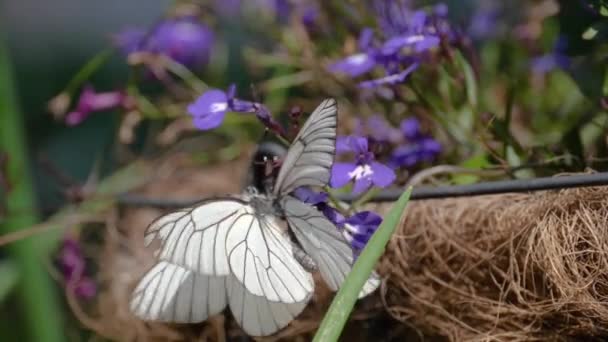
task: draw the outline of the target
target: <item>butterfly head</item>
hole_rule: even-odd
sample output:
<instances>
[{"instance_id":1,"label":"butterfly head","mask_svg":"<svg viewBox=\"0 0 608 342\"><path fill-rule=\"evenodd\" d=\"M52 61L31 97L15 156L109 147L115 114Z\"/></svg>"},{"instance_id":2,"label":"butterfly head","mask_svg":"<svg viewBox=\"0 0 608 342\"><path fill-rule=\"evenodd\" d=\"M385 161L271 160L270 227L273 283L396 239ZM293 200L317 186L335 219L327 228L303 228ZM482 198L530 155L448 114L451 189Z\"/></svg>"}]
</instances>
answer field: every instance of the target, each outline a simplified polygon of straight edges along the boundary
<instances>
[{"instance_id":1,"label":"butterfly head","mask_svg":"<svg viewBox=\"0 0 608 342\"><path fill-rule=\"evenodd\" d=\"M265 142L260 144L254 156L251 167L253 176L252 185L261 193L269 194L272 193L272 187L280 170L281 160L285 153L285 148L277 143L271 142Z\"/></svg>"}]
</instances>

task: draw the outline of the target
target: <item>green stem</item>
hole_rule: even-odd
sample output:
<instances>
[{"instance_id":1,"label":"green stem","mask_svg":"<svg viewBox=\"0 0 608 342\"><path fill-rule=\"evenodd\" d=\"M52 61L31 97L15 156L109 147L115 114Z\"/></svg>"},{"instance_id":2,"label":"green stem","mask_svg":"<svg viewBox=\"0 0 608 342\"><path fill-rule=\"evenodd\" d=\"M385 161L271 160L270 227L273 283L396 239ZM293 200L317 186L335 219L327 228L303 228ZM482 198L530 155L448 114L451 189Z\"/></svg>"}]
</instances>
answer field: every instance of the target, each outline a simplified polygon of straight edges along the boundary
<instances>
[{"instance_id":1,"label":"green stem","mask_svg":"<svg viewBox=\"0 0 608 342\"><path fill-rule=\"evenodd\" d=\"M105 49L98 53L85 64L72 78L69 82L64 91L66 93L72 96L76 89L80 87L84 82L90 78L92 74L100 68L109 58L112 54L113 50L109 49Z\"/></svg>"},{"instance_id":2,"label":"green stem","mask_svg":"<svg viewBox=\"0 0 608 342\"><path fill-rule=\"evenodd\" d=\"M348 275L339 290L321 324L319 329L315 335L313 342L332 342L337 341L352 310L360 292L362 287L369 278L377 262L383 253L386 246L398 224L410 197L411 191L411 187L404 192L385 217L378 230L374 233L355 263L352 270Z\"/></svg>"},{"instance_id":3,"label":"green stem","mask_svg":"<svg viewBox=\"0 0 608 342\"><path fill-rule=\"evenodd\" d=\"M0 151L8 155L7 176L10 186L7 196L7 210L6 219L0 227L0 231L7 233L16 231L33 225L38 220L35 210L35 200L32 182L28 171L27 150L25 146L26 141L23 125L23 115L17 107L12 78L12 72L8 52L3 41L0 37ZM63 334L63 326L58 299L54 290L54 286L43 265L39 252L31 240L24 240L11 245L8 249L9 255L15 262L20 274L18 292L23 318L14 322L23 322L31 341L44 342L55 342L65 341Z\"/></svg>"}]
</instances>

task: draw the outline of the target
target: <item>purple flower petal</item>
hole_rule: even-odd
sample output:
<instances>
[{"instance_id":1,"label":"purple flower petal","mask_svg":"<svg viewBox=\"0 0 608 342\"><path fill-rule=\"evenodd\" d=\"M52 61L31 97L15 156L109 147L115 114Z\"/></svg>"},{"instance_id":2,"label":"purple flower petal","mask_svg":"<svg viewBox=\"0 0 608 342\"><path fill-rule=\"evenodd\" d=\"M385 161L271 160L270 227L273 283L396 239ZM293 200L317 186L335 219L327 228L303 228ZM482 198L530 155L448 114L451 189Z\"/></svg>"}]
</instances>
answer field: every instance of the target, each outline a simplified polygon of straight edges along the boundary
<instances>
[{"instance_id":1,"label":"purple flower petal","mask_svg":"<svg viewBox=\"0 0 608 342\"><path fill-rule=\"evenodd\" d=\"M316 192L306 187L299 187L294 191L293 195L300 200L304 202L309 204L316 205L320 203L326 202L328 198L328 194L324 192Z\"/></svg>"},{"instance_id":2,"label":"purple flower petal","mask_svg":"<svg viewBox=\"0 0 608 342\"><path fill-rule=\"evenodd\" d=\"M357 195L362 193L371 187L373 183L372 180L372 176L363 172L362 172L360 176L356 177L355 176L354 185L352 191L353 195ZM359 166L359 168L363 167L365 166Z\"/></svg>"},{"instance_id":3,"label":"purple flower petal","mask_svg":"<svg viewBox=\"0 0 608 342\"><path fill-rule=\"evenodd\" d=\"M357 165L353 163L347 163L335 162L332 167L330 183L331 187L336 188L342 187L350 182L352 178L351 174L357 167Z\"/></svg>"},{"instance_id":4,"label":"purple flower petal","mask_svg":"<svg viewBox=\"0 0 608 342\"><path fill-rule=\"evenodd\" d=\"M410 118L408 118L401 121L400 125L400 129L402 133L405 138L411 141L416 139L420 137L420 123L418 119L414 117Z\"/></svg>"},{"instance_id":5,"label":"purple flower petal","mask_svg":"<svg viewBox=\"0 0 608 342\"><path fill-rule=\"evenodd\" d=\"M408 68L403 71L399 73L390 75L382 78L373 80L360 82L358 85L361 88L372 88L387 84L396 84L401 83L420 65L417 63L412 63Z\"/></svg>"},{"instance_id":6,"label":"purple flower petal","mask_svg":"<svg viewBox=\"0 0 608 342\"><path fill-rule=\"evenodd\" d=\"M407 144L399 147L395 149L391 155L391 162L390 164L396 167L404 167L408 168L418 164L420 160L418 152L419 150L417 144Z\"/></svg>"},{"instance_id":7,"label":"purple flower petal","mask_svg":"<svg viewBox=\"0 0 608 342\"><path fill-rule=\"evenodd\" d=\"M203 116L194 116L193 121L195 127L200 130L208 130L216 128L221 125L224 119L226 112L219 112Z\"/></svg>"},{"instance_id":8,"label":"purple flower petal","mask_svg":"<svg viewBox=\"0 0 608 342\"><path fill-rule=\"evenodd\" d=\"M207 63L208 62L214 39L212 31L197 18L192 16L184 16L177 18L163 21L157 25L146 40L144 49L149 52L161 53L188 67L196 67Z\"/></svg>"},{"instance_id":9,"label":"purple flower petal","mask_svg":"<svg viewBox=\"0 0 608 342\"><path fill-rule=\"evenodd\" d=\"M432 49L436 47L440 44L440 38L436 36L431 35L429 36L425 36L420 40L414 43L414 50L418 53Z\"/></svg>"},{"instance_id":10,"label":"purple flower petal","mask_svg":"<svg viewBox=\"0 0 608 342\"><path fill-rule=\"evenodd\" d=\"M202 130L206 130L218 127L224 119L228 107L227 96L222 90L213 89L206 92L193 103L188 106L187 110L194 118L194 123L197 128Z\"/></svg>"},{"instance_id":11,"label":"purple flower petal","mask_svg":"<svg viewBox=\"0 0 608 342\"><path fill-rule=\"evenodd\" d=\"M146 37L146 31L141 29L135 28L130 28L122 31L115 35L111 38L113 45L117 47L124 55L128 55L132 53L140 51L145 37Z\"/></svg>"},{"instance_id":12,"label":"purple flower petal","mask_svg":"<svg viewBox=\"0 0 608 342\"><path fill-rule=\"evenodd\" d=\"M368 143L367 138L353 135L347 136L339 136L336 141L336 154L342 154L352 152L357 154L364 153L368 151Z\"/></svg>"},{"instance_id":13,"label":"purple flower petal","mask_svg":"<svg viewBox=\"0 0 608 342\"><path fill-rule=\"evenodd\" d=\"M344 224L345 218L342 214L335 209L326 204L322 204L321 210L326 217L338 227L340 227Z\"/></svg>"},{"instance_id":14,"label":"purple flower petal","mask_svg":"<svg viewBox=\"0 0 608 342\"><path fill-rule=\"evenodd\" d=\"M420 34L409 34L406 35L394 37L390 39L384 43L381 50L384 55L391 55L396 53L400 51L403 47L417 45L431 38L437 38L433 36L427 36ZM417 52L420 51L416 48ZM435 41L438 43L438 39Z\"/></svg>"},{"instance_id":15,"label":"purple flower petal","mask_svg":"<svg viewBox=\"0 0 608 342\"><path fill-rule=\"evenodd\" d=\"M347 219L346 219L345 223L350 225L349 232L360 235L370 235L377 230L383 219L377 214L373 212L369 211L363 211L355 214Z\"/></svg>"},{"instance_id":16,"label":"purple flower petal","mask_svg":"<svg viewBox=\"0 0 608 342\"><path fill-rule=\"evenodd\" d=\"M334 63L329 66L329 71L336 73L342 73L350 75L351 77L355 77L365 73L371 70L376 64L373 58L369 54L365 53L360 53L348 57L344 59Z\"/></svg>"},{"instance_id":17,"label":"purple flower petal","mask_svg":"<svg viewBox=\"0 0 608 342\"><path fill-rule=\"evenodd\" d=\"M395 172L392 169L385 165L374 161L370 165L373 172L371 176L373 184L379 187L386 187L394 182L396 178Z\"/></svg>"},{"instance_id":18,"label":"purple flower petal","mask_svg":"<svg viewBox=\"0 0 608 342\"><path fill-rule=\"evenodd\" d=\"M361 51L365 51L369 49L371 46L372 41L373 37L373 30L368 27L363 29L360 33L358 43L359 48Z\"/></svg>"},{"instance_id":19,"label":"purple flower petal","mask_svg":"<svg viewBox=\"0 0 608 342\"><path fill-rule=\"evenodd\" d=\"M368 211L359 212L345 220L343 226L344 230L343 233L351 245L351 246L356 256L360 253L382 222L382 218L375 213Z\"/></svg>"}]
</instances>

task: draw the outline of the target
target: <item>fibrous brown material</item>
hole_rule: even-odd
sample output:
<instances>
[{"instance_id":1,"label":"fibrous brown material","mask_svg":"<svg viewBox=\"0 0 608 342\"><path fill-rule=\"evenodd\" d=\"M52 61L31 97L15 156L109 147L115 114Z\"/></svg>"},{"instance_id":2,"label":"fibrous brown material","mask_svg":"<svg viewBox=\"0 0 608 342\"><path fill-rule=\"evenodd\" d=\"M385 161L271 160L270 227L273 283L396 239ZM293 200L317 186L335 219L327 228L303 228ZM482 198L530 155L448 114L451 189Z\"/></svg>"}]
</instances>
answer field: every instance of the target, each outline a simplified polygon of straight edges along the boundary
<instances>
[{"instance_id":1,"label":"fibrous brown material","mask_svg":"<svg viewBox=\"0 0 608 342\"><path fill-rule=\"evenodd\" d=\"M414 340L416 331L427 340L480 341L512 341L586 339L608 337L608 188L598 187L531 194L513 194L411 202L378 267L378 271L385 280L382 289L359 303L343 335L353 341L401 339ZM128 296L138 279L152 263L152 257L143 247L141 239L146 225L162 212L150 209L129 209L108 219L105 243L99 256L101 291L94 305L76 313L84 324L112 340L179 340L224 341L243 334L228 313L217 316L202 324L190 325L151 324L138 320L128 311ZM333 297L318 281L317 291L308 308L288 327L267 340L307 341L312 337ZM180 192L186 197L203 194L236 192L240 184L220 184L216 180L222 177L194 176L190 182L185 171L185 178L176 183L168 179L163 186L161 180L142 192L152 196ZM205 170L206 175L246 169L242 161ZM205 179L214 181L204 185Z\"/></svg>"},{"instance_id":2,"label":"fibrous brown material","mask_svg":"<svg viewBox=\"0 0 608 342\"><path fill-rule=\"evenodd\" d=\"M600 187L531 194L517 194L412 202L407 210L403 223L393 237L379 267L380 272L387 278L385 300L387 308L393 317L414 327L423 334L444 336L453 341L470 341L503 340L507 341L564 340L571 338L599 338L608 334L608 187Z\"/></svg>"}]
</instances>

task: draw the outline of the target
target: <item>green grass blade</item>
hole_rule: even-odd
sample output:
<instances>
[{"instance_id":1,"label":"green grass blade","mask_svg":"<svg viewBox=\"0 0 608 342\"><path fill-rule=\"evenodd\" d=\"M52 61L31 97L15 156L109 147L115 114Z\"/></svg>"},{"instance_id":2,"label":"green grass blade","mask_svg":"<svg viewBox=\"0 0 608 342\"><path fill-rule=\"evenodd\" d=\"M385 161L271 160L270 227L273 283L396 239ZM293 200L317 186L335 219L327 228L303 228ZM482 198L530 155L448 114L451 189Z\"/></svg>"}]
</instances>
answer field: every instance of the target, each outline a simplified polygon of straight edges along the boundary
<instances>
[{"instance_id":1,"label":"green grass blade","mask_svg":"<svg viewBox=\"0 0 608 342\"><path fill-rule=\"evenodd\" d=\"M7 177L11 188L7 191L6 218L0 226L0 232L5 233L14 232L33 225L38 219L34 208L36 204L32 182L29 175L25 134L23 126L23 114L19 111L14 90L12 70L7 49L4 44L3 37L0 37L0 152L8 154ZM23 240L8 246L9 255L17 267L20 274L19 284L17 293L23 316L14 320L26 329L31 341L44 342L66 341L62 334L63 328L58 298L52 282L45 269L39 252L31 240Z\"/></svg>"},{"instance_id":2,"label":"green grass blade","mask_svg":"<svg viewBox=\"0 0 608 342\"><path fill-rule=\"evenodd\" d=\"M351 312L358 297L360 291L372 272L378 260L384 252L386 246L398 224L410 197L411 191L410 187L399 199L384 218L382 223L378 229L373 235L360 255L346 279L344 283L339 290L321 324L321 325L314 338L313 342L330 342L337 341Z\"/></svg>"}]
</instances>

